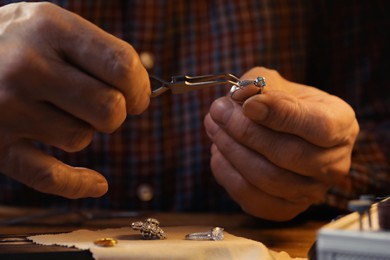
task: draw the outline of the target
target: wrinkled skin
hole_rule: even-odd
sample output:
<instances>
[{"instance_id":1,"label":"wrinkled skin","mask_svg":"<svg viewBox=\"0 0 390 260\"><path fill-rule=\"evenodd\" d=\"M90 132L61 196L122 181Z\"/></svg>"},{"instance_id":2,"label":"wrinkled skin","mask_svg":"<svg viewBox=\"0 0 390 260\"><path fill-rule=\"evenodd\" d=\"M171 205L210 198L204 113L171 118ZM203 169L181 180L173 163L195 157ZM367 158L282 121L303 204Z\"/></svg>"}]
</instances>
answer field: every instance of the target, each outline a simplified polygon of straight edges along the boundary
<instances>
[{"instance_id":1,"label":"wrinkled skin","mask_svg":"<svg viewBox=\"0 0 390 260\"><path fill-rule=\"evenodd\" d=\"M139 114L148 107L150 90L147 74L132 46L108 34L75 14L48 3L19 3L0 7L0 172L37 190L70 198L99 197L108 190L107 182L102 175L90 169L71 167L36 149L33 145L35 141L54 146L69 152L79 151L87 146L96 132L112 133L123 123L127 114ZM321 201L329 187L340 184L348 173L352 148L359 130L354 111L341 99L314 88L293 83L283 79L277 72L261 68L254 68L241 78L253 79L259 76L266 76L267 86L264 95L254 95L256 90L248 88L234 96L243 102L235 102L227 96L215 101L205 119L206 130L213 143L211 165L215 178L248 213L263 218L282 221L292 218L314 203Z\"/></svg>"},{"instance_id":2,"label":"wrinkled skin","mask_svg":"<svg viewBox=\"0 0 390 260\"><path fill-rule=\"evenodd\" d=\"M216 179L242 208L248 213L261 218L279 221L289 220L305 210L311 205L322 201L329 188L335 185L341 185L350 168L352 150L359 128L353 109L343 100L315 88L290 82L283 78L276 72L265 68L257 67L244 74L242 79L254 79L258 76L265 76L267 84L264 94L256 96L254 86L234 95L236 102L229 97L220 98L213 103L204 121L206 130L213 143L212 148L211 168Z\"/></svg>"},{"instance_id":3,"label":"wrinkled skin","mask_svg":"<svg viewBox=\"0 0 390 260\"><path fill-rule=\"evenodd\" d=\"M71 167L36 149L33 145L34 141L54 146L69 152L79 151L87 146L91 141L95 132L112 133L125 121L127 113L140 114L149 104L150 89L148 75L141 63L137 54L129 44L105 32L80 17L57 6L47 3L19 3L5 6L0 9L0 171L13 178L39 191L63 196L69 198L98 197L106 193L108 186L105 177L90 169Z\"/></svg>"}]
</instances>

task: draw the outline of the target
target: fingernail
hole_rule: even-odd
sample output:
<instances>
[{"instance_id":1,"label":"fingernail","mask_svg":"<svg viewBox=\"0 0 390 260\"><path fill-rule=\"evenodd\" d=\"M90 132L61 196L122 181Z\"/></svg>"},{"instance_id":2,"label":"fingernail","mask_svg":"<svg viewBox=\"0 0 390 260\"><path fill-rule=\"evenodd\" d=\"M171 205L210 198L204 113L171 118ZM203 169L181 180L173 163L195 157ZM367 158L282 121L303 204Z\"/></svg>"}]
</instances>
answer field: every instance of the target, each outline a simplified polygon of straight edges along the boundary
<instances>
[{"instance_id":1,"label":"fingernail","mask_svg":"<svg viewBox=\"0 0 390 260\"><path fill-rule=\"evenodd\" d=\"M260 98L256 97L246 101L243 105L243 113L249 118L256 121L263 121L267 119L269 113L269 109L267 105L262 102Z\"/></svg>"},{"instance_id":2,"label":"fingernail","mask_svg":"<svg viewBox=\"0 0 390 260\"><path fill-rule=\"evenodd\" d=\"M232 101L227 98L220 98L213 102L213 103L210 109L210 113L215 122L221 125L226 125L230 118L232 114L234 108L233 101Z\"/></svg>"}]
</instances>

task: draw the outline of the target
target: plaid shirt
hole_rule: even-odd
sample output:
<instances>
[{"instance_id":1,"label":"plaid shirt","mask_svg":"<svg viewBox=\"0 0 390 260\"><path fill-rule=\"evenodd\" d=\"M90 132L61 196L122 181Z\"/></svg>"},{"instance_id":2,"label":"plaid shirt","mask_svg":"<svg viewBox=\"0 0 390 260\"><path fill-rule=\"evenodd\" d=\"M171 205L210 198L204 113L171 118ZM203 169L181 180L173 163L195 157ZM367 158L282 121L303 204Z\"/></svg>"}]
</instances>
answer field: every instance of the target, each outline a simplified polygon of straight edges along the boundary
<instances>
[{"instance_id":1,"label":"plaid shirt","mask_svg":"<svg viewBox=\"0 0 390 260\"><path fill-rule=\"evenodd\" d=\"M140 53L150 53L154 59L154 65L148 72L166 79L179 74L197 75L222 72L228 72L239 76L252 67L260 65L275 69L289 80L315 86L342 98L351 104L356 111L361 127L361 132L354 150L351 170L346 187L336 187L329 192L327 203L334 206L345 207L346 201L363 193L390 194L390 87L384 69L389 67L388 38L384 35L389 32L388 5L386 0L361 1L257 0L224 1L220 0L177 1L173 0L140 1L112 0L57 0L52 2L77 13L114 35L127 41ZM26 205L60 205L92 207L189 211L227 211L240 209L212 177L209 165L210 153L210 142L205 133L202 122L213 100L227 93L228 85L180 95L164 95L151 101L149 109L140 116L129 116L122 127L112 135L97 134L89 147L81 152L70 154L51 148L47 148L52 154L71 165L88 167L103 173L109 181L110 191L101 199L68 200L36 192L5 177L0 177L0 203ZM153 193L152 200L141 200L140 189L146 183ZM5 4L18 1L1 1Z\"/></svg>"}]
</instances>

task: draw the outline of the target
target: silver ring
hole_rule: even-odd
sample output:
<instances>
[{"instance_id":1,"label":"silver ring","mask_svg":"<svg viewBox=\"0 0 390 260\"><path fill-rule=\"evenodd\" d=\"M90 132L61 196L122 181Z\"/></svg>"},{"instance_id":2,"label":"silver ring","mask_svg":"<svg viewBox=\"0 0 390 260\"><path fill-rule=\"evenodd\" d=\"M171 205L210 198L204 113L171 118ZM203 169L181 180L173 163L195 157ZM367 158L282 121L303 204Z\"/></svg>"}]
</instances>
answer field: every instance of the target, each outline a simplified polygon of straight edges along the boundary
<instances>
[{"instance_id":1,"label":"silver ring","mask_svg":"<svg viewBox=\"0 0 390 260\"><path fill-rule=\"evenodd\" d=\"M135 230L140 230L141 236L145 239L155 239L153 238L161 239L165 239L166 235L164 231L159 227L160 224L158 220L153 218L147 218L144 222L140 221L132 222L131 227Z\"/></svg>"},{"instance_id":2,"label":"silver ring","mask_svg":"<svg viewBox=\"0 0 390 260\"><path fill-rule=\"evenodd\" d=\"M200 232L188 234L185 237L185 239L190 240L210 240L219 241L224 239L224 229L220 227L215 227L210 230L206 232Z\"/></svg>"},{"instance_id":3,"label":"silver ring","mask_svg":"<svg viewBox=\"0 0 390 260\"><path fill-rule=\"evenodd\" d=\"M265 77L258 76L255 80L242 80L240 81L236 84L232 86L230 90L230 95L232 99L234 95L234 94L250 85L253 85L259 88L257 94L262 94L264 91L265 85L266 87Z\"/></svg>"}]
</instances>

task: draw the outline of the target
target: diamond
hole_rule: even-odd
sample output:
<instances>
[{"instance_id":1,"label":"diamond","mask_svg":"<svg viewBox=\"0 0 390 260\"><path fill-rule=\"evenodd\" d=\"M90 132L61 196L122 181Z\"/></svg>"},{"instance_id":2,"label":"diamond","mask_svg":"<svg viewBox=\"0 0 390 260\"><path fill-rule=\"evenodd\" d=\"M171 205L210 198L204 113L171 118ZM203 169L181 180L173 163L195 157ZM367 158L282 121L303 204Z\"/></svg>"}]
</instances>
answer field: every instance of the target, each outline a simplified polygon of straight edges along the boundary
<instances>
[{"instance_id":1,"label":"diamond","mask_svg":"<svg viewBox=\"0 0 390 260\"><path fill-rule=\"evenodd\" d=\"M224 229L219 227L213 227L215 228L211 229L210 233L211 239L216 241L223 240L224 238Z\"/></svg>"}]
</instances>

